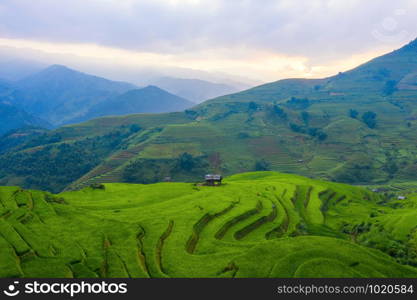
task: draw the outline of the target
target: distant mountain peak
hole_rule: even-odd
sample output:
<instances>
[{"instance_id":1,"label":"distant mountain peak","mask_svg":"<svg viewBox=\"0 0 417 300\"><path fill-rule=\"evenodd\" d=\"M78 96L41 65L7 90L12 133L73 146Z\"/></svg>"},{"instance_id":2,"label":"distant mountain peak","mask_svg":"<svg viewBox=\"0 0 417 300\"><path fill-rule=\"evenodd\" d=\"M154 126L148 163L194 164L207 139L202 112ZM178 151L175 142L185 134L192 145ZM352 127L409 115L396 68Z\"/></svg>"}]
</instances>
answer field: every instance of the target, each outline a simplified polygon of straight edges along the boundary
<instances>
[{"instance_id":1,"label":"distant mountain peak","mask_svg":"<svg viewBox=\"0 0 417 300\"><path fill-rule=\"evenodd\" d=\"M240 89L224 84L211 82L198 79L177 78L171 77L161 77L153 80L150 84L156 85L164 90L177 95L181 97L192 101L196 103L200 103L208 99L212 99L220 96L234 93L239 91Z\"/></svg>"},{"instance_id":2,"label":"distant mountain peak","mask_svg":"<svg viewBox=\"0 0 417 300\"><path fill-rule=\"evenodd\" d=\"M55 64L50 66L46 69L65 69L69 70L69 68L67 66L58 64Z\"/></svg>"},{"instance_id":3,"label":"distant mountain peak","mask_svg":"<svg viewBox=\"0 0 417 300\"><path fill-rule=\"evenodd\" d=\"M42 71L40 72L43 73L59 72L62 73L64 72L69 73L79 73L81 72L71 69L68 67L64 65L55 64L48 67Z\"/></svg>"},{"instance_id":4,"label":"distant mountain peak","mask_svg":"<svg viewBox=\"0 0 417 300\"><path fill-rule=\"evenodd\" d=\"M141 89L144 90L150 90L161 91L166 92L166 91L154 85L149 85Z\"/></svg>"},{"instance_id":5,"label":"distant mountain peak","mask_svg":"<svg viewBox=\"0 0 417 300\"><path fill-rule=\"evenodd\" d=\"M417 49L417 38L413 40L409 43L400 49L401 50L411 50L416 51Z\"/></svg>"},{"instance_id":6,"label":"distant mountain peak","mask_svg":"<svg viewBox=\"0 0 417 300\"><path fill-rule=\"evenodd\" d=\"M157 86L153 85L149 85L147 86L142 88L138 88L127 91L125 94L138 94L151 93L166 94L180 98L189 101L177 95L170 93L167 91Z\"/></svg>"},{"instance_id":7,"label":"distant mountain peak","mask_svg":"<svg viewBox=\"0 0 417 300\"><path fill-rule=\"evenodd\" d=\"M114 96L120 95L132 89L138 88L136 86L128 83L115 81L77 71L62 65L51 65L46 69L25 78L16 83L16 94L15 92L13 103L20 107L25 109L28 113L38 116L55 125L59 125L83 114L91 107Z\"/></svg>"}]
</instances>

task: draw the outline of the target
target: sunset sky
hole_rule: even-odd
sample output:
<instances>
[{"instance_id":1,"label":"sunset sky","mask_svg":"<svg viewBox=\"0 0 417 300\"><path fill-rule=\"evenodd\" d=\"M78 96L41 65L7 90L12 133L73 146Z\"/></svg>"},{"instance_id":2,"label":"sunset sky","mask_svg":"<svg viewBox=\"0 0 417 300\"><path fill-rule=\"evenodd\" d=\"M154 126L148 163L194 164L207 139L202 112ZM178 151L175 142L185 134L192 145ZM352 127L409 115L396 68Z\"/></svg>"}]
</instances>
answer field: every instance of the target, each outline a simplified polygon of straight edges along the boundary
<instances>
[{"instance_id":1,"label":"sunset sky","mask_svg":"<svg viewBox=\"0 0 417 300\"><path fill-rule=\"evenodd\" d=\"M145 0L0 0L0 53L18 53L22 57L48 63L73 65L85 71L96 72L107 70L106 75L125 80L134 75L133 70L151 70L180 77L207 77L260 82L272 81L290 77L323 77L352 68L374 57L395 49L417 37L417 0L371 0L367 1L347 0ZM123 77L123 70L130 74Z\"/></svg>"}]
</instances>

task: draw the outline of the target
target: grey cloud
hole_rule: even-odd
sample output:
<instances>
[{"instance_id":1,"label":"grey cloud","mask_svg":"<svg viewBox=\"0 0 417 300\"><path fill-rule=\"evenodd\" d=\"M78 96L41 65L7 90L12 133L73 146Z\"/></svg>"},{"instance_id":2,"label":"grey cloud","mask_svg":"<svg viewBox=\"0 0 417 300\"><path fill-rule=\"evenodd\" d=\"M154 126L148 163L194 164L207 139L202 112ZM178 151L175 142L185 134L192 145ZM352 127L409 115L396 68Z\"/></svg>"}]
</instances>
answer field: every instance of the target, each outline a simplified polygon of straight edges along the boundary
<instances>
[{"instance_id":1,"label":"grey cloud","mask_svg":"<svg viewBox=\"0 0 417 300\"><path fill-rule=\"evenodd\" d=\"M0 5L0 37L32 39L44 41L94 43L107 46L164 53L177 53L197 51L219 47L245 47L295 55L304 55L316 62L339 58L345 55L368 50L391 42L395 46L417 37L417 29L414 24L417 17L417 4L415 0L371 0L367 1L347 0L222 0L202 0L196 4L168 4L169 0L36 0L1 0Z\"/></svg>"}]
</instances>

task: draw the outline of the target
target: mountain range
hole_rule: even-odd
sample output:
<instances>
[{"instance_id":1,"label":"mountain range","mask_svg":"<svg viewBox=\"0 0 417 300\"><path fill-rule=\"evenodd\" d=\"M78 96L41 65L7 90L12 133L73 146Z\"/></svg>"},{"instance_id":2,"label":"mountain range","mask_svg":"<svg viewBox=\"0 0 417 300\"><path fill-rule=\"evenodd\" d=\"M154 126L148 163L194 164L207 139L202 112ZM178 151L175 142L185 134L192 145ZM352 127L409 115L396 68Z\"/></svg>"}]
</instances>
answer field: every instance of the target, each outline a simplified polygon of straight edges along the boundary
<instances>
[{"instance_id":1,"label":"mountain range","mask_svg":"<svg viewBox=\"0 0 417 300\"><path fill-rule=\"evenodd\" d=\"M103 116L120 115L126 115L136 113L158 113L182 111L196 104L185 99L167 92L155 86L149 86L141 89L133 89L120 95L109 98L93 106L80 118L71 120L71 123L74 123L99 117Z\"/></svg>"},{"instance_id":2,"label":"mountain range","mask_svg":"<svg viewBox=\"0 0 417 300\"><path fill-rule=\"evenodd\" d=\"M194 105L192 102L167 92L155 86L140 88L129 83L113 81L76 71L60 65L54 65L17 81L0 80L0 99L2 107L2 120L10 120L7 124L3 121L0 127L0 134L10 130L17 129L23 126L43 126L47 128L85 121L95 117L139 113L159 113L177 111L181 111Z\"/></svg>"},{"instance_id":3,"label":"mountain range","mask_svg":"<svg viewBox=\"0 0 417 300\"><path fill-rule=\"evenodd\" d=\"M1 135L11 130L28 126L37 126L45 128L50 128L51 126L49 123L28 113L25 111L13 105L8 102L0 102L0 118L1 122L0 131L0 135Z\"/></svg>"},{"instance_id":4,"label":"mountain range","mask_svg":"<svg viewBox=\"0 0 417 300\"><path fill-rule=\"evenodd\" d=\"M155 80L151 81L151 84L159 87L169 92L187 99L196 103L200 103L210 99L229 94L235 93L239 91L239 89L231 85L215 83L207 81L196 79L173 78L171 77L162 77Z\"/></svg>"},{"instance_id":5,"label":"mountain range","mask_svg":"<svg viewBox=\"0 0 417 300\"><path fill-rule=\"evenodd\" d=\"M355 184L384 184L417 180L417 150L415 146L417 119L417 40L398 50L377 58L350 71L321 79L287 79L260 86L238 93L212 99L183 112L159 114L144 114L94 119L84 123L62 127L23 144L0 157L0 184L18 184L27 187L59 191L65 189L76 189L90 184L104 182L122 182L151 183L170 178L175 181L195 181L208 172L227 174L256 170L272 170ZM179 165L188 172L178 172Z\"/></svg>"},{"instance_id":6,"label":"mountain range","mask_svg":"<svg viewBox=\"0 0 417 300\"><path fill-rule=\"evenodd\" d=\"M15 83L16 90L13 94L13 103L30 113L38 116L56 126L64 124L75 118L84 114L93 106L108 98L136 88L136 86L122 82L116 82L72 70L64 66L54 65L42 71L25 78Z\"/></svg>"}]
</instances>

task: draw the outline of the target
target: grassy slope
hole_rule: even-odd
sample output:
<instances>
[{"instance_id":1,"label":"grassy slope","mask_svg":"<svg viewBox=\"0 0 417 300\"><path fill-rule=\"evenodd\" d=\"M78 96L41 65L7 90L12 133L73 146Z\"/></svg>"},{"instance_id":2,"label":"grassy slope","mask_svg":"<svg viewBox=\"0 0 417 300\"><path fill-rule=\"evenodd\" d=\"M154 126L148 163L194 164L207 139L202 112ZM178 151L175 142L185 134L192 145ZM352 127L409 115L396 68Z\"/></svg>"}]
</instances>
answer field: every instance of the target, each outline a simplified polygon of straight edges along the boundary
<instances>
[{"instance_id":1,"label":"grassy slope","mask_svg":"<svg viewBox=\"0 0 417 300\"><path fill-rule=\"evenodd\" d=\"M381 198L365 189L271 172L238 174L227 179L222 187L195 186L187 183L164 183L149 185L105 184L105 190L88 188L56 195L13 187L0 188L0 277L368 277L417 277L417 269L396 263L394 259L379 251L359 245L358 239L366 240L366 232L361 235L343 230L344 223L358 224L372 220L371 213L377 211L377 219L385 220L387 233L398 229L389 227L390 217L404 216L403 239L408 240L415 236L412 230L417 224L416 218L409 216L410 210L395 211L389 206L380 204Z\"/></svg>"}]
</instances>

